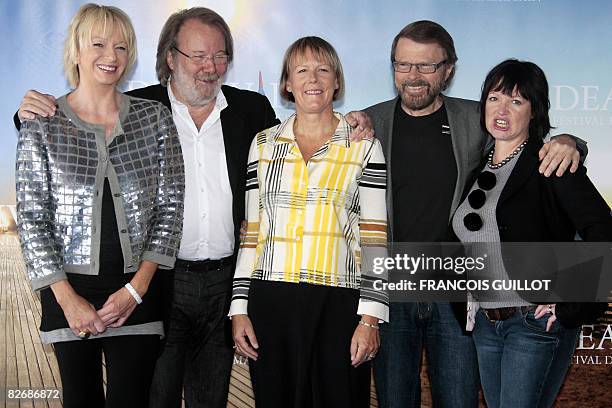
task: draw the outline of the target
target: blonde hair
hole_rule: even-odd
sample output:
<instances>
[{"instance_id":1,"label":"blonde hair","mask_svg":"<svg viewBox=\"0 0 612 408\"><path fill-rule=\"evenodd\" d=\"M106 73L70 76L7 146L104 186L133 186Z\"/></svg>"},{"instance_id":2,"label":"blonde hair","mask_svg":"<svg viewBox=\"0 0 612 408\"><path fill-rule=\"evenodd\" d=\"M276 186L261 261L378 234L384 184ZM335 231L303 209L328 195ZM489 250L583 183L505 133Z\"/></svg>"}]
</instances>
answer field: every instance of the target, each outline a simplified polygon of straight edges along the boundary
<instances>
[{"instance_id":1,"label":"blonde hair","mask_svg":"<svg viewBox=\"0 0 612 408\"><path fill-rule=\"evenodd\" d=\"M81 6L76 15L72 18L64 45L64 52L63 57L65 76L72 87L76 88L79 84L80 79L77 58L81 47L91 42L92 32L99 27L104 35L111 33L118 28L127 44L128 58L127 65L119 80L119 83L130 72L135 62L137 53L136 39L135 32L130 19L127 14L117 7L99 5L91 3Z\"/></svg>"},{"instance_id":2,"label":"blonde hair","mask_svg":"<svg viewBox=\"0 0 612 408\"><path fill-rule=\"evenodd\" d=\"M294 95L286 89L290 69L296 58L304 55L309 51L319 60L324 61L330 65L336 76L338 83L338 87L335 91L333 97L333 101L341 99L344 94L345 84L342 65L336 51L331 44L319 37L313 36L303 37L295 41L287 50L283 59L282 70L279 87L281 98L295 103Z\"/></svg>"}]
</instances>

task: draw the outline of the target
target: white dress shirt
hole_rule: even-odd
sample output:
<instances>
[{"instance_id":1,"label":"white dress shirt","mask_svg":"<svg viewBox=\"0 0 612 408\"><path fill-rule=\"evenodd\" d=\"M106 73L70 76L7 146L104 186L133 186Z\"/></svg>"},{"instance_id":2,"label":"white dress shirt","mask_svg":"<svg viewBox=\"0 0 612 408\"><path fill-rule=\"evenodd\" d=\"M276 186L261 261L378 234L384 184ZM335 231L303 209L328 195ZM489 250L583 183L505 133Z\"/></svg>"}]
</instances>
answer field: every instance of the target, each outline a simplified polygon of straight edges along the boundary
<instances>
[{"instance_id":1,"label":"white dress shirt","mask_svg":"<svg viewBox=\"0 0 612 408\"><path fill-rule=\"evenodd\" d=\"M234 248L234 229L232 211L232 193L228 173L220 115L221 111L227 107L227 101L221 90L217 95L214 108L199 131L189 113L187 106L177 100L169 84L167 88L175 124L177 128L183 154L185 170L185 196L183 234L177 258L188 260L220 259L232 255Z\"/></svg>"}]
</instances>

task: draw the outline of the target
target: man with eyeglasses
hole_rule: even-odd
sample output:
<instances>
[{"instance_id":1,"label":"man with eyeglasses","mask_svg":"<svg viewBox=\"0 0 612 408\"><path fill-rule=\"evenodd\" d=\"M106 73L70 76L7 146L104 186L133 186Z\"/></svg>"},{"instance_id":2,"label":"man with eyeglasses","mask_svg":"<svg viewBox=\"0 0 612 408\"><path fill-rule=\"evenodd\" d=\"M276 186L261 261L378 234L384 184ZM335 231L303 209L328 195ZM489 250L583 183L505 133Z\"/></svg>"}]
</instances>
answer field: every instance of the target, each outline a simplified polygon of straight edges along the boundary
<instances>
[{"instance_id":1,"label":"man with eyeglasses","mask_svg":"<svg viewBox=\"0 0 612 408\"><path fill-rule=\"evenodd\" d=\"M453 77L457 58L452 38L443 27L432 21L417 21L406 26L394 39L391 52L395 84L400 97L370 107L365 111L373 119L375 132L385 151L388 181L387 199L389 236L391 242L437 242L446 240L449 222L459 202L470 173L476 169L489 148L490 139L480 128L479 103L442 95ZM471 338L455 316L466 318L465 306L444 302L390 303L390 323L381 325L381 346L374 362L378 399L380 408L400 408L420 407L420 375L422 348L426 349L433 407L478 407L479 376L475 349ZM571 165L571 171L576 171L579 156L572 137L565 135L556 138L539 153L541 158L548 152L539 170L548 176L556 169L559 176Z\"/></svg>"},{"instance_id":2,"label":"man with eyeglasses","mask_svg":"<svg viewBox=\"0 0 612 408\"><path fill-rule=\"evenodd\" d=\"M165 307L168 311L165 346L157 364L151 392L150 406L164 408L180 407L182 387L187 407L226 407L234 352L231 329L227 315L231 298L232 281L239 238L239 229L244 216L244 193L248 150L255 134L278 123L275 113L267 98L257 93L223 85L228 66L233 57L233 42L230 30L223 18L209 8L195 7L172 14L162 28L157 49L156 71L160 84L130 91L129 95L161 102L171 109L181 143L185 166L185 201L182 239L174 271L165 274L173 304ZM29 91L24 98L18 113L20 119L31 119L35 114L54 115L56 100L51 96ZM350 124L358 125L351 138L371 137L373 132L368 117L358 112L353 112L346 116Z\"/></svg>"},{"instance_id":3,"label":"man with eyeglasses","mask_svg":"<svg viewBox=\"0 0 612 408\"><path fill-rule=\"evenodd\" d=\"M186 407L226 407L234 351L231 338L231 327L226 316L230 301L239 228L244 215L244 191L247 156L250 143L256 133L278 123L275 113L266 97L257 93L222 85L233 54L233 41L229 27L220 15L208 8L196 7L172 14L162 28L157 49L156 71L160 84L130 91L129 95L158 101L170 108L179 134L185 166L185 200L182 238L174 270L165 274L168 296L166 300L166 342L157 363L150 395L150 407L170 408L180 407L183 384ZM19 115L23 119L35 113L43 115L53 114L55 109L53 98L30 91L20 106Z\"/></svg>"}]
</instances>

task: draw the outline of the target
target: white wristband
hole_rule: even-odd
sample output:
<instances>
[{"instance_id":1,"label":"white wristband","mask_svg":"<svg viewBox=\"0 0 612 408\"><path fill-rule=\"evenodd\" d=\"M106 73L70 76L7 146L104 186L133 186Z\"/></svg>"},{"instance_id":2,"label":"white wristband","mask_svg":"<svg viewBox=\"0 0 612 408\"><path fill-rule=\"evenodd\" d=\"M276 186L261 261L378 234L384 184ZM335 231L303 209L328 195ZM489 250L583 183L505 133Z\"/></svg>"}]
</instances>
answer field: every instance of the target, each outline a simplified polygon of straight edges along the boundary
<instances>
[{"instance_id":1,"label":"white wristband","mask_svg":"<svg viewBox=\"0 0 612 408\"><path fill-rule=\"evenodd\" d=\"M129 282L125 284L125 287L134 299L136 300L137 304L141 304L142 303L142 299L140 296L130 283Z\"/></svg>"}]
</instances>

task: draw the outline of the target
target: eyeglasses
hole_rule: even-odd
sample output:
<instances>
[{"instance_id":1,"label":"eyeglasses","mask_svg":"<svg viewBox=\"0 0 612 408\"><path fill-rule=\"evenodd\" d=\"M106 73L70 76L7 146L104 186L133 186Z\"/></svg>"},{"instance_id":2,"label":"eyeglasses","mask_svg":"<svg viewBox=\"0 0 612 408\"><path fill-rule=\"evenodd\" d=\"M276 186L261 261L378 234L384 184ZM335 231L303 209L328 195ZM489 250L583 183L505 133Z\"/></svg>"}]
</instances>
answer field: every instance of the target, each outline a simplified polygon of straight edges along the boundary
<instances>
[{"instance_id":1,"label":"eyeglasses","mask_svg":"<svg viewBox=\"0 0 612 408\"><path fill-rule=\"evenodd\" d=\"M220 53L211 56L202 54L189 55L175 47L172 48L177 51L177 52L189 59L194 63L200 65L204 64L205 62L209 60L213 62L215 66L222 66L228 63L229 55Z\"/></svg>"},{"instance_id":2,"label":"eyeglasses","mask_svg":"<svg viewBox=\"0 0 612 408\"><path fill-rule=\"evenodd\" d=\"M496 178L495 174L489 171L484 171L478 176L477 181L478 189L476 189L469 194L467 198L468 202L472 208L476 210L481 208L484 204L486 200L485 190L488 191L494 188L496 184ZM468 230L473 232L481 229L483 225L483 221L480 215L475 212L470 212L463 218L464 225Z\"/></svg>"},{"instance_id":3,"label":"eyeglasses","mask_svg":"<svg viewBox=\"0 0 612 408\"><path fill-rule=\"evenodd\" d=\"M392 65L393 65L395 71L402 73L407 73L411 72L413 66L415 66L418 72L424 74L428 74L435 73L439 67L445 64L448 60L445 60L438 63L419 63L415 64L401 61L393 61Z\"/></svg>"}]
</instances>

